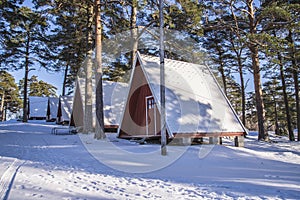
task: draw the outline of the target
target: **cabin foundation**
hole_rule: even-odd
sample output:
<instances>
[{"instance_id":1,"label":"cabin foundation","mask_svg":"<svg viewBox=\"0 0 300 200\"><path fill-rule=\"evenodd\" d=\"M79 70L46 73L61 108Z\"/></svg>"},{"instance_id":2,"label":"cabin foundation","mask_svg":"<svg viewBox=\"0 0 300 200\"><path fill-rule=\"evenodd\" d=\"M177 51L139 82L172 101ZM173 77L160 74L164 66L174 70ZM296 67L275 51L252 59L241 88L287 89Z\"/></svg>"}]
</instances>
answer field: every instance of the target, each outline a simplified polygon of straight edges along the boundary
<instances>
[{"instance_id":1,"label":"cabin foundation","mask_svg":"<svg viewBox=\"0 0 300 200\"><path fill-rule=\"evenodd\" d=\"M236 136L234 140L236 148L237 147L244 147L244 136Z\"/></svg>"}]
</instances>

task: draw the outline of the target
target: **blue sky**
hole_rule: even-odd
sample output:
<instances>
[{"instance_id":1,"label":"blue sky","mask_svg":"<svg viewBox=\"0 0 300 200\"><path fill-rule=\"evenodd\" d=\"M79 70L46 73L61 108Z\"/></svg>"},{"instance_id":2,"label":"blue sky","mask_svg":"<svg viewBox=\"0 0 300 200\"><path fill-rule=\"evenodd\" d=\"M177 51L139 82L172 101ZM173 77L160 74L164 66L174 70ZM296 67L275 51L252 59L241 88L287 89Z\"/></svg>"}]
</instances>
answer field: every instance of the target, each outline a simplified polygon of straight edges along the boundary
<instances>
[{"instance_id":1,"label":"blue sky","mask_svg":"<svg viewBox=\"0 0 300 200\"><path fill-rule=\"evenodd\" d=\"M63 82L63 76L64 76L63 72L50 73L45 70L41 68L42 69L37 69L29 72L29 78L33 75L34 75L38 76L38 80L43 80L43 81L55 86L56 88L57 86L57 96L61 95L62 88ZM24 77L24 69L22 70L15 71L13 72L8 72L11 73L15 78L15 82L18 83L20 79L23 79Z\"/></svg>"}]
</instances>

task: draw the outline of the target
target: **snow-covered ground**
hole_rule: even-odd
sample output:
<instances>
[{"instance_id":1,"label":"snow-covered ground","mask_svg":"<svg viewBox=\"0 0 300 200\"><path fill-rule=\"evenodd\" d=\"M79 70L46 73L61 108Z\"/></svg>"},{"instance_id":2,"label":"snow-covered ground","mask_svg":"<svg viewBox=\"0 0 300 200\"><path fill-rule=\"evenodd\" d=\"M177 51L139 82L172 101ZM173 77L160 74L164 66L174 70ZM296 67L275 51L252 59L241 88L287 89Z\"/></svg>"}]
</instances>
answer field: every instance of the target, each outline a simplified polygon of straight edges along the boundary
<instances>
[{"instance_id":1,"label":"snow-covered ground","mask_svg":"<svg viewBox=\"0 0 300 200\"><path fill-rule=\"evenodd\" d=\"M160 146L156 144L149 144L141 145L134 142L115 138L111 133L105 141L98 141L93 139L93 135L52 135L51 130L58 125L41 122L32 122L25 124L14 121L0 123L0 199L113 199L300 199L300 142L290 142L284 137L273 137L274 143L257 142L255 135L250 135L245 141L245 148L238 148L228 143L222 146L218 145L168 146L168 156L160 156Z\"/></svg>"}]
</instances>

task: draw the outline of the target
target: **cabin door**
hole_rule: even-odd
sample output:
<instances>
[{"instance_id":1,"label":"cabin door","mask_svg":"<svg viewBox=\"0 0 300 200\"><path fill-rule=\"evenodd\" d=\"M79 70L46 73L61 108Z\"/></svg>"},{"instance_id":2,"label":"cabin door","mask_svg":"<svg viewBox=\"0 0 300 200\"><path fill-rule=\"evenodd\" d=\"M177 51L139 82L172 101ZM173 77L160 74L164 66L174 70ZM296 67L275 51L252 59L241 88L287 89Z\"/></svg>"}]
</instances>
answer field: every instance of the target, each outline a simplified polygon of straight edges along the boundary
<instances>
[{"instance_id":1,"label":"cabin door","mask_svg":"<svg viewBox=\"0 0 300 200\"><path fill-rule=\"evenodd\" d=\"M145 97L146 106L145 110L146 108L146 134L147 136L156 135L157 126L156 119L156 104L153 96L149 96Z\"/></svg>"}]
</instances>

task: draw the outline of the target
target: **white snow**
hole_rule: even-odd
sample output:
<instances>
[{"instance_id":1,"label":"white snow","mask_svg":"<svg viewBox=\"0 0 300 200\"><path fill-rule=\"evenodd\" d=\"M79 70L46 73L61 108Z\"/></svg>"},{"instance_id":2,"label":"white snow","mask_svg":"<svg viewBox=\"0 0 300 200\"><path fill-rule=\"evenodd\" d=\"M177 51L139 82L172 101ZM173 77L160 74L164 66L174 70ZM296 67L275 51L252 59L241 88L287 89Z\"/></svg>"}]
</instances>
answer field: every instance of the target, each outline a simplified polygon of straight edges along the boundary
<instances>
[{"instance_id":1,"label":"white snow","mask_svg":"<svg viewBox=\"0 0 300 200\"><path fill-rule=\"evenodd\" d=\"M289 142L286 137L272 137L274 143L257 142L255 133L251 133L245 141L245 148L232 147L232 141L226 139L223 146L217 145L167 146L168 156L160 156L160 144L147 144L141 145L131 141L115 138L115 134L107 134L107 139L103 141L94 140L92 135L55 135L51 134L52 127L61 127L52 123L34 121L25 124L15 121L0 123L0 199L92 199L273 199L300 199L300 142Z\"/></svg>"}]
</instances>

